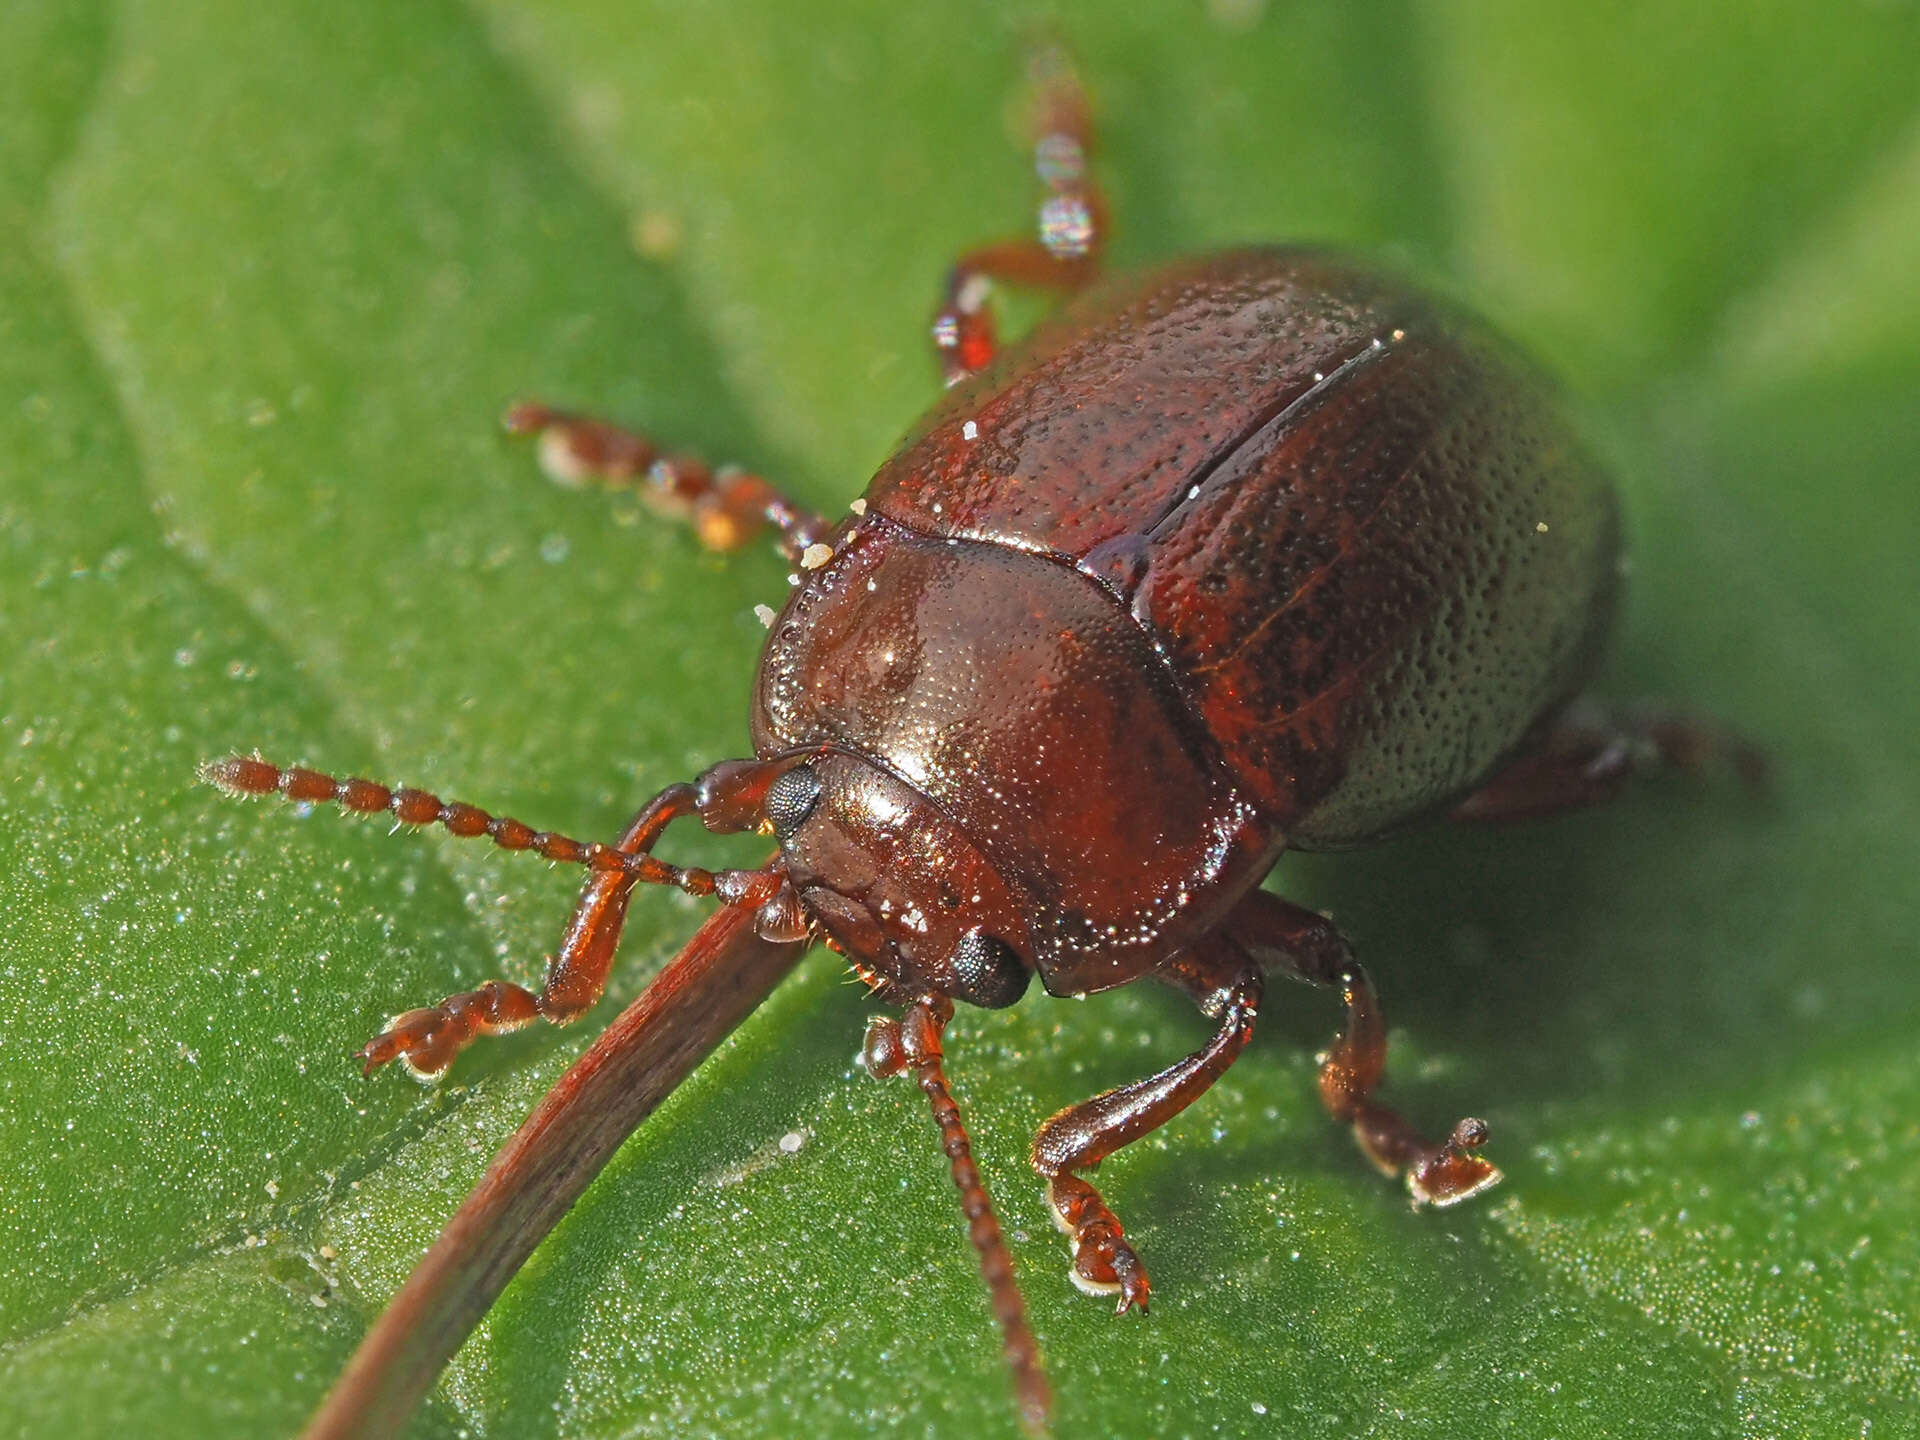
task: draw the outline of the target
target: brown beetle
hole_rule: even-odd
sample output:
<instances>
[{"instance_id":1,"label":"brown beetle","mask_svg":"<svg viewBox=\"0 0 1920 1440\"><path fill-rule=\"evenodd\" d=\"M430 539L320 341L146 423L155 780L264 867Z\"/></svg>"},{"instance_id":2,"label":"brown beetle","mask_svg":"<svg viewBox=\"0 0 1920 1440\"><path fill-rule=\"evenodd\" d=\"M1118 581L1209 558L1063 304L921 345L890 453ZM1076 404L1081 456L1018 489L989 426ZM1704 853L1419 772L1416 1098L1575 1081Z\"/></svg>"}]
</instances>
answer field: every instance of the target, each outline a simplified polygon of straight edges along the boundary
<instances>
[{"instance_id":1,"label":"brown beetle","mask_svg":"<svg viewBox=\"0 0 1920 1440\"><path fill-rule=\"evenodd\" d=\"M1757 773L1758 757L1713 727L1676 720L1620 722L1573 704L1603 648L1616 598L1620 543L1613 492L1543 381L1472 319L1365 267L1315 251L1262 249L1213 255L1094 285L1105 210L1090 177L1088 109L1066 68L1050 57L1040 78L1036 155L1045 187L1039 238L977 250L955 268L933 332L952 389L836 526L791 503L757 477L659 457L650 441L598 421L526 405L509 415L559 478L638 481L717 549L740 545L764 522L798 571L759 666L751 759L723 762L653 798L613 845L584 843L424 793L233 756L206 773L230 792L332 802L587 866L593 873L540 991L498 981L397 1018L361 1052L370 1070L392 1059L433 1077L476 1035L577 1018L601 997L634 885L665 883L739 907L766 940L828 942L902 1018L874 1022L863 1055L874 1074L913 1073L934 1107L1030 1420L1044 1417L1047 1393L1008 1258L941 1068L940 1036L956 1001L997 1008L1019 1000L1035 972L1052 995L1088 994L1152 975L1185 991L1218 1027L1208 1044L1157 1074L1060 1111L1040 1128L1031 1158L1072 1249L1075 1282L1145 1311L1148 1275L1087 1171L1194 1102L1248 1043L1269 970L1341 990L1348 1020L1319 1073L1324 1105L1420 1203L1451 1205L1497 1182L1477 1119L1433 1142L1374 1097L1385 1070L1385 1026L1371 984L1333 923L1259 888L1282 850L1359 846L1433 814L1512 818L1600 800L1650 760L1697 766L1716 751ZM670 865L651 853L669 823L690 815L717 832L771 832L781 849L762 869L714 872ZM1021 347L997 359L987 300L994 280L1082 292Z\"/></svg>"}]
</instances>

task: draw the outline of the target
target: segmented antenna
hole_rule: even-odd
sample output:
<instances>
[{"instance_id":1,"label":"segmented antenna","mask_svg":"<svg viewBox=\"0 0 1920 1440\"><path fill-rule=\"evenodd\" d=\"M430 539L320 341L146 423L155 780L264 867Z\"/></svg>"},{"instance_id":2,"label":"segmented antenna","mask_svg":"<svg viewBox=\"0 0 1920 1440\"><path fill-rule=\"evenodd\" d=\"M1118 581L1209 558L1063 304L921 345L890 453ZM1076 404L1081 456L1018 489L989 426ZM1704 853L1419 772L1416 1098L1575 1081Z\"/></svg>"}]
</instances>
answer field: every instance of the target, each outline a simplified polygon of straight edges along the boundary
<instances>
[{"instance_id":1,"label":"segmented antenna","mask_svg":"<svg viewBox=\"0 0 1920 1440\"><path fill-rule=\"evenodd\" d=\"M954 1012L951 999L936 995L915 1001L901 1018L878 1018L870 1025L862 1057L869 1071L879 1077L910 1072L930 1103L968 1223L969 1239L980 1256L980 1267L1003 1338L1003 1349L1013 1373L1014 1390L1029 1433L1046 1435L1052 1396L1040 1362L1037 1342L1029 1326L1010 1255L982 1179L971 1154L970 1140L943 1070L940 1034Z\"/></svg>"},{"instance_id":2,"label":"segmented antenna","mask_svg":"<svg viewBox=\"0 0 1920 1440\"><path fill-rule=\"evenodd\" d=\"M1051 1403L1050 1389L1040 1364L1037 1342L1026 1320L1023 1298L1013 1274L1011 1256L971 1152L969 1138L937 1058L919 1065L915 1079L930 1103L968 1223L969 1238L979 1255L981 1272L988 1287L991 1304L1003 1335L1003 1349L1014 1376L1015 1391L1029 1430L1044 1434Z\"/></svg>"},{"instance_id":3,"label":"segmented antenna","mask_svg":"<svg viewBox=\"0 0 1920 1440\"><path fill-rule=\"evenodd\" d=\"M392 813L400 823L417 826L439 824L461 838L485 838L506 851L530 850L553 862L581 865L593 871L625 871L638 882L676 887L699 897L729 890L736 876L752 872L713 872L695 867L676 867L647 854L631 854L598 842L584 842L552 831L538 831L513 817L497 816L467 803L444 801L428 791L407 787L393 788L362 778L341 779L303 767L280 768L260 758L233 755L202 765L199 778L236 797L276 795L293 802L334 803L355 814ZM690 808L691 787L686 787L688 805L672 805L673 792L662 792L670 811Z\"/></svg>"}]
</instances>

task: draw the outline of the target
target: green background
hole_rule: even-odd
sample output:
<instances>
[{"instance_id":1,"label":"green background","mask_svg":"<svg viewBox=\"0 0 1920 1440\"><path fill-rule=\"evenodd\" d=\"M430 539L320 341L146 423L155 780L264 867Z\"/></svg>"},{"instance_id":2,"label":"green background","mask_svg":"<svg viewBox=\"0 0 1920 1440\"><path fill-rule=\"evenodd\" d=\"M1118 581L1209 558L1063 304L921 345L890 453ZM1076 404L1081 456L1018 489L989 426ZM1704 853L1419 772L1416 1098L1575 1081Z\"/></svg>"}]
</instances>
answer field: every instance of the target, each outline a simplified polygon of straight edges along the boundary
<instances>
[{"instance_id":1,"label":"green background","mask_svg":"<svg viewBox=\"0 0 1920 1440\"><path fill-rule=\"evenodd\" d=\"M450 840L229 801L191 783L196 762L234 747L422 784L576 833L605 836L653 789L743 747L759 603L786 589L769 554L716 559L625 501L558 491L493 429L503 404L527 393L612 411L839 509L936 389L923 330L946 261L1027 221L1031 188L1012 130L1025 11L834 1L737 5L28 0L0 22L0 1434L274 1435L294 1428L496 1145L600 1023L698 922L691 901L640 901L614 995L587 1026L482 1046L437 1090L357 1074L347 1055L391 1013L498 973L531 980L567 913L574 877ZM1509 1183L1461 1211L1414 1216L1315 1110L1311 1057L1337 1018L1327 997L1284 987L1251 1053L1203 1104L1102 1171L1157 1283L1153 1316L1118 1322L1074 1291L1023 1156L1050 1110L1191 1048L1204 1024L1158 990L961 1017L950 1066L1017 1253L1068 1435L1900 1436L1920 1434L1920 976L1913 934L1920 636L1920 11L1910 4L1214 3L1060 15L1098 103L1122 263L1243 239L1324 238L1378 253L1464 292L1563 372L1619 464L1636 542L1632 603L1608 686L1733 716L1777 754L1777 793L1658 782L1608 810L1505 832L1432 831L1366 854L1283 864L1289 893L1338 909L1381 982L1397 1032L1390 1094L1429 1124L1484 1113ZM622 1154L460 1354L418 1434L1012 1433L999 1349L923 1105L850 1067L868 1005L818 954ZM753 854L676 830L671 853L710 861Z\"/></svg>"}]
</instances>

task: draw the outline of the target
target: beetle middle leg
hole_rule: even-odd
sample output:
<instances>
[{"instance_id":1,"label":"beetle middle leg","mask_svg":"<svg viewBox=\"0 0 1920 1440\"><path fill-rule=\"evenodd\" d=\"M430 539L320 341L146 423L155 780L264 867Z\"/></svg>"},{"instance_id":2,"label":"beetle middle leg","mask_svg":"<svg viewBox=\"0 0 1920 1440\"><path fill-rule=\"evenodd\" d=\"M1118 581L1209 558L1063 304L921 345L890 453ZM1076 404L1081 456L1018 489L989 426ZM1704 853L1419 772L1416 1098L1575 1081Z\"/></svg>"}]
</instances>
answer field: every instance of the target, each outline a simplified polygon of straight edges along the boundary
<instances>
[{"instance_id":1,"label":"beetle middle leg","mask_svg":"<svg viewBox=\"0 0 1920 1440\"><path fill-rule=\"evenodd\" d=\"M1108 1091L1058 1112L1042 1125L1033 1144L1031 1163L1047 1183L1048 1200L1057 1222L1071 1241L1074 1283L1093 1293L1119 1293L1117 1313L1148 1308L1150 1281L1115 1215L1095 1188L1081 1174L1126 1145L1166 1123L1200 1097L1235 1061L1250 1038L1264 987L1260 969L1229 941L1212 936L1198 949L1175 956L1157 975L1193 994L1205 1014L1219 1023L1216 1034L1204 1047L1155 1075Z\"/></svg>"},{"instance_id":2,"label":"beetle middle leg","mask_svg":"<svg viewBox=\"0 0 1920 1440\"><path fill-rule=\"evenodd\" d=\"M758 475L736 467L717 467L686 453L666 454L652 438L602 420L530 402L513 405L502 421L509 434L537 436L541 466L555 482L575 486L592 481L611 488L634 488L653 508L689 522L702 544L712 550L729 551L741 548L763 528L772 527L778 549L792 563L832 528L823 517L795 503Z\"/></svg>"},{"instance_id":3,"label":"beetle middle leg","mask_svg":"<svg viewBox=\"0 0 1920 1440\"><path fill-rule=\"evenodd\" d=\"M931 331L947 385L952 386L990 364L998 344L989 301L994 282L1071 293L1095 277L1107 226L1105 198L1089 172L1094 132L1089 103L1063 50L1051 45L1038 48L1030 61L1034 98L1031 122L1036 172L1043 188L1035 236L997 242L966 253L953 265Z\"/></svg>"},{"instance_id":4,"label":"beetle middle leg","mask_svg":"<svg viewBox=\"0 0 1920 1440\"><path fill-rule=\"evenodd\" d=\"M1475 1153L1489 1135L1484 1120L1460 1119L1444 1142L1428 1140L1396 1111L1379 1103L1373 1094L1384 1078L1387 1044L1384 1016L1372 983L1353 955L1352 947L1329 918L1256 889L1241 900L1227 919L1227 930L1261 962L1296 979L1341 990L1347 1006L1347 1026L1323 1058L1318 1082L1323 1105L1335 1119L1350 1124L1362 1150L1388 1177L1404 1176L1416 1205L1450 1206L1498 1183L1501 1171Z\"/></svg>"}]
</instances>

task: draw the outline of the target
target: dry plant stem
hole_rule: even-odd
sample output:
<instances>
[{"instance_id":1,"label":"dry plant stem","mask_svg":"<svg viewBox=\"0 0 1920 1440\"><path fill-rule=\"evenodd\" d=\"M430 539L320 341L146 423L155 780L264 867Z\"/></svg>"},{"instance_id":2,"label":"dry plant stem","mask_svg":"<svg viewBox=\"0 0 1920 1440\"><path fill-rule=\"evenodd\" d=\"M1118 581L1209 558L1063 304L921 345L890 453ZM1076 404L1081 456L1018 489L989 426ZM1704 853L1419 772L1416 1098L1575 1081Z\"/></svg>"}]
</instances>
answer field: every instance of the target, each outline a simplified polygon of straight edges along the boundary
<instances>
[{"instance_id":1,"label":"dry plant stem","mask_svg":"<svg viewBox=\"0 0 1920 1440\"><path fill-rule=\"evenodd\" d=\"M401 1435L421 1397L534 1249L562 1218L631 1132L789 973L805 945L768 943L755 935L753 906L725 906L710 917L647 989L567 1071L507 1143L373 1326L304 1433L303 1440L377 1440Z\"/></svg>"}]
</instances>

